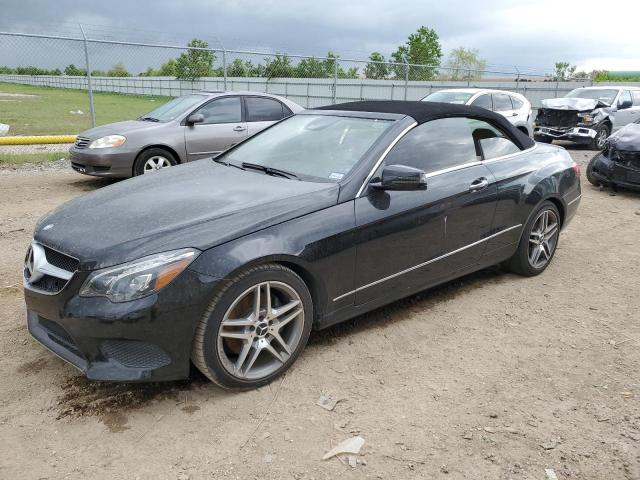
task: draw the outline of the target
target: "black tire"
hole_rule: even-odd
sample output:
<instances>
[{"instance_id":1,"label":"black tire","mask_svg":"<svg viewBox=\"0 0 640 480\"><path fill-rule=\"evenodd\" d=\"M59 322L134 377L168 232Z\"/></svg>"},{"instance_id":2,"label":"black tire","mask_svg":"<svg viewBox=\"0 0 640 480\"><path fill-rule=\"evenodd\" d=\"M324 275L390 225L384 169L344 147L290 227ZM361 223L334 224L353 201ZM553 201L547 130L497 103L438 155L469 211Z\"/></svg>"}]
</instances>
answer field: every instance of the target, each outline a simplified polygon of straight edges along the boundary
<instances>
[{"instance_id":1,"label":"black tire","mask_svg":"<svg viewBox=\"0 0 640 480\"><path fill-rule=\"evenodd\" d=\"M534 141L538 142L543 143L551 144L553 142L553 138L549 136L543 135L534 135Z\"/></svg>"},{"instance_id":2,"label":"black tire","mask_svg":"<svg viewBox=\"0 0 640 480\"><path fill-rule=\"evenodd\" d=\"M166 159L171 166L177 165L177 160L173 154L166 149L158 148L151 148L140 153L136 159L134 164L133 171L134 176L141 175L145 173L145 166L149 160L155 158L162 159Z\"/></svg>"},{"instance_id":3,"label":"black tire","mask_svg":"<svg viewBox=\"0 0 640 480\"><path fill-rule=\"evenodd\" d=\"M596 154L590 161L586 169L586 177L589 182L593 185L597 187L601 185L601 182L593 175L593 171L596 160L599 156L601 154Z\"/></svg>"},{"instance_id":4,"label":"black tire","mask_svg":"<svg viewBox=\"0 0 640 480\"><path fill-rule=\"evenodd\" d=\"M203 374L216 384L226 389L252 389L269 383L285 372L296 360L306 345L312 328L313 310L312 298L304 281L293 270L278 264L262 264L248 269L232 277L217 293L196 327L191 355L192 362ZM227 358L229 351L224 339L219 336L223 317L248 291L265 282L282 283L293 289L302 303L302 322L299 322L299 339L290 354L277 370L261 378L246 379L235 375L225 366L223 358ZM237 347L237 356L240 357L241 347ZM257 345L253 339L248 342L252 345ZM254 352L261 349L252 346ZM222 344L222 353L219 351Z\"/></svg>"},{"instance_id":5,"label":"black tire","mask_svg":"<svg viewBox=\"0 0 640 480\"><path fill-rule=\"evenodd\" d=\"M543 272L551 262L557 248L561 224L561 218L558 210L554 203L548 201L544 201L539 205L531 216L524 229L516 252L505 264L506 268L512 272L524 276L534 276ZM530 240L534 227L541 215L544 211L549 211L553 213L557 222L557 229L555 233L555 240L548 259L544 265L536 267L531 262L529 257L530 251Z\"/></svg>"},{"instance_id":6,"label":"black tire","mask_svg":"<svg viewBox=\"0 0 640 480\"><path fill-rule=\"evenodd\" d=\"M596 134L590 143L589 147L593 150L603 150L605 145L606 141L610 134L610 127L606 124L601 124L596 130Z\"/></svg>"}]
</instances>

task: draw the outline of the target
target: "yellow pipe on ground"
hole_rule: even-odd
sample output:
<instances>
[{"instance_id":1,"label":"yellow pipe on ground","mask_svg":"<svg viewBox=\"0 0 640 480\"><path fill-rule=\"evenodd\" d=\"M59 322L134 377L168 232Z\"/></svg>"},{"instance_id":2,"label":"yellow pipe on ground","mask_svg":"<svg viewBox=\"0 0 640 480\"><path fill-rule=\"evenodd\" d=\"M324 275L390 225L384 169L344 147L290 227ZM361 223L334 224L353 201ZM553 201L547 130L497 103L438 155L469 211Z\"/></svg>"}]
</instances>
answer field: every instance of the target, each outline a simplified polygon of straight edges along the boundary
<instances>
[{"instance_id":1,"label":"yellow pipe on ground","mask_svg":"<svg viewBox=\"0 0 640 480\"><path fill-rule=\"evenodd\" d=\"M0 137L0 145L22 145L45 144L75 143L76 135L46 135L44 136L10 136Z\"/></svg>"}]
</instances>

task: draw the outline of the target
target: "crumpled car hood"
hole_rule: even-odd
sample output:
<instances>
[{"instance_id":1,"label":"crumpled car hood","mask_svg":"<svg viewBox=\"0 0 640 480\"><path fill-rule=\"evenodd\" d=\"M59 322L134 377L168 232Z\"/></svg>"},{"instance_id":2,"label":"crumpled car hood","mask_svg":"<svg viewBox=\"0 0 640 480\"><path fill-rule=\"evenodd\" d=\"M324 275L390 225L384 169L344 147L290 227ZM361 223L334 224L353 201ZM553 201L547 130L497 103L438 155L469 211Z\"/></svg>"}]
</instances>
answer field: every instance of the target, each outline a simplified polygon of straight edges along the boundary
<instances>
[{"instance_id":1,"label":"crumpled car hood","mask_svg":"<svg viewBox=\"0 0 640 480\"><path fill-rule=\"evenodd\" d=\"M596 108L608 107L610 106L599 100L582 98L556 98L554 99L550 99L542 100L542 104L543 108L546 108L560 110L575 110L579 111L592 110Z\"/></svg>"},{"instance_id":2,"label":"crumpled car hood","mask_svg":"<svg viewBox=\"0 0 640 480\"><path fill-rule=\"evenodd\" d=\"M611 136L608 138L608 143L616 149L621 151L640 152L640 124L635 123L633 124L629 124L623 127Z\"/></svg>"}]
</instances>

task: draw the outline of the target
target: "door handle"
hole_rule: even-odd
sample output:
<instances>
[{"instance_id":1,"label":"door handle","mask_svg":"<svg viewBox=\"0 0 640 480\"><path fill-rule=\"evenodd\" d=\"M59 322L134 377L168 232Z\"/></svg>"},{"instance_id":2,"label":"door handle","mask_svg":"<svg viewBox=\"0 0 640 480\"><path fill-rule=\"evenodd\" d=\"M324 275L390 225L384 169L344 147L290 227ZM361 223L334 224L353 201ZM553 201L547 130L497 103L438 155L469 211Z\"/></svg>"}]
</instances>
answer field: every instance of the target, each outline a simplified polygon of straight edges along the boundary
<instances>
[{"instance_id":1,"label":"door handle","mask_svg":"<svg viewBox=\"0 0 640 480\"><path fill-rule=\"evenodd\" d=\"M239 132L244 131L246 128L242 126L237 126L233 128L234 131Z\"/></svg>"},{"instance_id":2,"label":"door handle","mask_svg":"<svg viewBox=\"0 0 640 480\"><path fill-rule=\"evenodd\" d=\"M488 187L489 183L489 182L486 177L482 177L478 179L477 179L470 184L469 191L471 192L475 192L483 190Z\"/></svg>"}]
</instances>

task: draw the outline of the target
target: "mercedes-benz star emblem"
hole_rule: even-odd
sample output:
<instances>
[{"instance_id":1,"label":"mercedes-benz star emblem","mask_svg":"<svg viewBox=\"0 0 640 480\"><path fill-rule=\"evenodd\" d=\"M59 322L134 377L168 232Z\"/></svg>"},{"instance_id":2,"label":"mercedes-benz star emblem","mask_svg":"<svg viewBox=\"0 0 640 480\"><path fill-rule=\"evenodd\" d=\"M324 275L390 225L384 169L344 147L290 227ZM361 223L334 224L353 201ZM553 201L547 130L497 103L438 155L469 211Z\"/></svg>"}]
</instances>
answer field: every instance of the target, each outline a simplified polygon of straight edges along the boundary
<instances>
[{"instance_id":1,"label":"mercedes-benz star emblem","mask_svg":"<svg viewBox=\"0 0 640 480\"><path fill-rule=\"evenodd\" d=\"M42 278L43 274L36 268L36 251L32 244L28 249L25 259L24 266L24 272L25 278L28 283L32 284Z\"/></svg>"}]
</instances>

